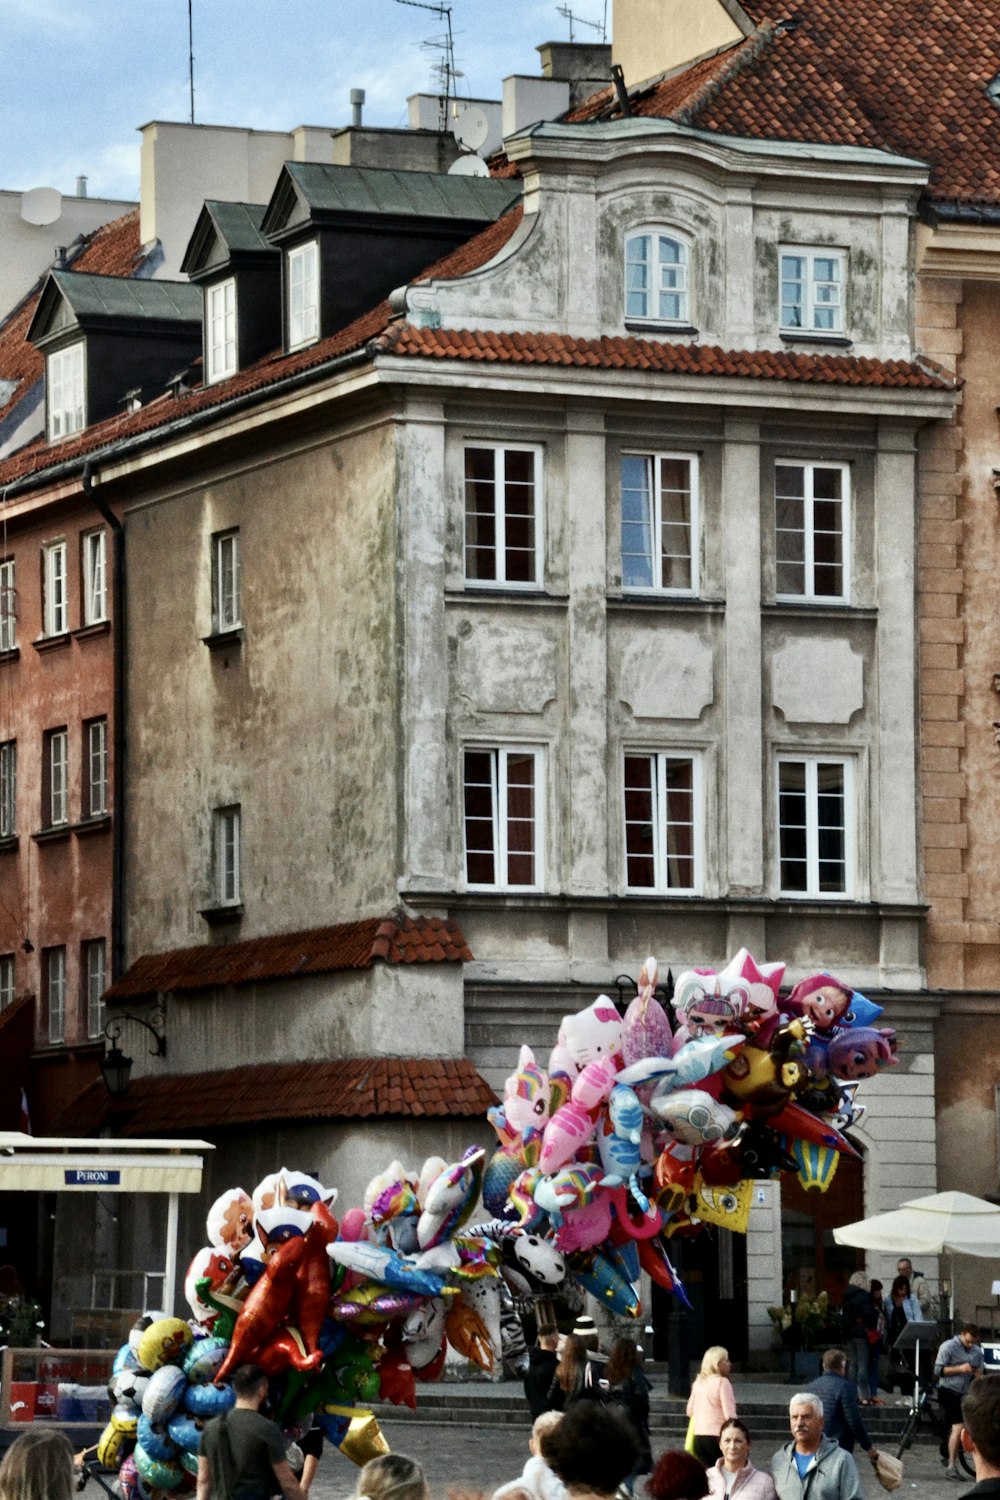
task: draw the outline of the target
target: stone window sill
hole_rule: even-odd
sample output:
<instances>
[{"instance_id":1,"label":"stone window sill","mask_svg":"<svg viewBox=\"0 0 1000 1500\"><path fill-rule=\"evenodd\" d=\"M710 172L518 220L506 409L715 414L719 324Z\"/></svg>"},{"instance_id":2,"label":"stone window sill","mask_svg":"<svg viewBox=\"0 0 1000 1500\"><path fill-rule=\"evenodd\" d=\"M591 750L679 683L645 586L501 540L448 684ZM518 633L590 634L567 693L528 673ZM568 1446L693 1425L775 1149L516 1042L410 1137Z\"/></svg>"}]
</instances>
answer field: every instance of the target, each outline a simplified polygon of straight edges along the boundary
<instances>
[{"instance_id":1,"label":"stone window sill","mask_svg":"<svg viewBox=\"0 0 1000 1500\"><path fill-rule=\"evenodd\" d=\"M38 638L32 643L36 652L42 654L69 646L72 638L68 631L57 635Z\"/></svg>"},{"instance_id":2,"label":"stone window sill","mask_svg":"<svg viewBox=\"0 0 1000 1500\"><path fill-rule=\"evenodd\" d=\"M106 635L110 633L111 624L110 619L103 619L80 627L71 632L74 639L83 640Z\"/></svg>"},{"instance_id":3,"label":"stone window sill","mask_svg":"<svg viewBox=\"0 0 1000 1500\"><path fill-rule=\"evenodd\" d=\"M625 318L624 323L625 328L631 332L642 335L671 335L680 337L697 339L699 332L698 328L692 325L652 320L648 321L632 320Z\"/></svg>"},{"instance_id":4,"label":"stone window sill","mask_svg":"<svg viewBox=\"0 0 1000 1500\"><path fill-rule=\"evenodd\" d=\"M781 330L780 336L783 343L790 345L819 346L841 349L849 349L853 347L853 339L841 334L804 331L789 331Z\"/></svg>"},{"instance_id":5,"label":"stone window sill","mask_svg":"<svg viewBox=\"0 0 1000 1500\"><path fill-rule=\"evenodd\" d=\"M67 823L33 832L30 837L38 844L46 844L60 842L69 839L73 827Z\"/></svg>"},{"instance_id":6,"label":"stone window sill","mask_svg":"<svg viewBox=\"0 0 1000 1500\"><path fill-rule=\"evenodd\" d=\"M112 821L110 813L103 814L82 819L76 824L72 826L72 831L78 838L91 836L109 831L111 827Z\"/></svg>"},{"instance_id":7,"label":"stone window sill","mask_svg":"<svg viewBox=\"0 0 1000 1500\"><path fill-rule=\"evenodd\" d=\"M210 906L199 910L199 914L210 927L218 927L236 924L240 922L244 913L244 906L240 904L227 904Z\"/></svg>"},{"instance_id":8,"label":"stone window sill","mask_svg":"<svg viewBox=\"0 0 1000 1500\"><path fill-rule=\"evenodd\" d=\"M203 644L211 651L219 651L241 646L244 638L244 632L242 626L228 631L214 633L202 638Z\"/></svg>"},{"instance_id":9,"label":"stone window sill","mask_svg":"<svg viewBox=\"0 0 1000 1500\"><path fill-rule=\"evenodd\" d=\"M10 662L14 662L20 659L20 649L16 646L5 651L0 652L0 665Z\"/></svg>"},{"instance_id":10,"label":"stone window sill","mask_svg":"<svg viewBox=\"0 0 1000 1500\"><path fill-rule=\"evenodd\" d=\"M19 838L16 834L0 839L0 855L17 852L19 845Z\"/></svg>"}]
</instances>

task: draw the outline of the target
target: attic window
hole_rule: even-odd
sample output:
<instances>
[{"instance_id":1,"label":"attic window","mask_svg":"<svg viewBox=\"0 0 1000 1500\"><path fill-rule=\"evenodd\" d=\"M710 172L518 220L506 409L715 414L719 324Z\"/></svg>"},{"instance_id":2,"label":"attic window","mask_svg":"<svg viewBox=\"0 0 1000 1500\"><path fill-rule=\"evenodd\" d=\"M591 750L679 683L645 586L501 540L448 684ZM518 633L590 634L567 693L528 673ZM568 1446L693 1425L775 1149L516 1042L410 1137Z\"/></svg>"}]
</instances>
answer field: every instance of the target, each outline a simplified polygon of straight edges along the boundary
<instances>
[{"instance_id":1,"label":"attic window","mask_svg":"<svg viewBox=\"0 0 1000 1500\"><path fill-rule=\"evenodd\" d=\"M5 406L17 388L17 382L9 379L0 379L0 407Z\"/></svg>"},{"instance_id":2,"label":"attic window","mask_svg":"<svg viewBox=\"0 0 1000 1500\"><path fill-rule=\"evenodd\" d=\"M986 93L988 98L1000 109L1000 73L997 73L986 85Z\"/></svg>"},{"instance_id":3,"label":"attic window","mask_svg":"<svg viewBox=\"0 0 1000 1500\"><path fill-rule=\"evenodd\" d=\"M205 329L207 380L211 384L235 373L237 368L236 349L236 280L231 278L205 289L206 312Z\"/></svg>"},{"instance_id":4,"label":"attic window","mask_svg":"<svg viewBox=\"0 0 1000 1500\"><path fill-rule=\"evenodd\" d=\"M314 241L290 250L287 257L288 335L288 349L294 349L315 341L318 336L318 244Z\"/></svg>"},{"instance_id":5,"label":"attic window","mask_svg":"<svg viewBox=\"0 0 1000 1500\"><path fill-rule=\"evenodd\" d=\"M85 424L84 408L85 404L84 345L82 341L48 355L46 363L46 379L48 410L48 435L50 441L55 441L82 430Z\"/></svg>"}]
</instances>

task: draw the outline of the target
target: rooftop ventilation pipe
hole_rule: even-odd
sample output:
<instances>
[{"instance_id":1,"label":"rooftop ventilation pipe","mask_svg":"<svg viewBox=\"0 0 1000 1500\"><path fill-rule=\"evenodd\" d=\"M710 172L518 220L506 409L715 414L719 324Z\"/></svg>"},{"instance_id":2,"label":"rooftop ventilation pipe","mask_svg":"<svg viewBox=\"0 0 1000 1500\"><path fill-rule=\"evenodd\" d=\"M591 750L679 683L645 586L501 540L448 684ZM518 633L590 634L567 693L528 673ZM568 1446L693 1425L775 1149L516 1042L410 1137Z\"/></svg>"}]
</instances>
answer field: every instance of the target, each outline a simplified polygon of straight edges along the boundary
<instances>
[{"instance_id":1,"label":"rooftop ventilation pipe","mask_svg":"<svg viewBox=\"0 0 1000 1500\"><path fill-rule=\"evenodd\" d=\"M621 64L613 64L611 68L611 74L615 89L619 107L624 118L632 118L633 112L626 85Z\"/></svg>"},{"instance_id":2,"label":"rooftop ventilation pipe","mask_svg":"<svg viewBox=\"0 0 1000 1500\"><path fill-rule=\"evenodd\" d=\"M363 88L353 88L350 93L350 100L352 111L352 128L359 130L362 126L362 117L366 94Z\"/></svg>"},{"instance_id":3,"label":"rooftop ventilation pipe","mask_svg":"<svg viewBox=\"0 0 1000 1500\"><path fill-rule=\"evenodd\" d=\"M76 182L76 197L85 199L88 195L87 190L88 179L86 175L78 175Z\"/></svg>"}]
</instances>

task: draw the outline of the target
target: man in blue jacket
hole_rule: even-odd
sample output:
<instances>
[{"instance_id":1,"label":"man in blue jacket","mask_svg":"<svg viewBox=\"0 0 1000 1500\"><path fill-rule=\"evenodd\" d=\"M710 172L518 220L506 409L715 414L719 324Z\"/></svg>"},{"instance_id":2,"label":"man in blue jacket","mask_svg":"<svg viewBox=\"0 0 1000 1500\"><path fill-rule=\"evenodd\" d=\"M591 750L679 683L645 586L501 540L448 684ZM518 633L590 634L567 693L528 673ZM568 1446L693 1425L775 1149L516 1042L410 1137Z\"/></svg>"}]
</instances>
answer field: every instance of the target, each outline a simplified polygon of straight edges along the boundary
<instances>
[{"instance_id":1,"label":"man in blue jacket","mask_svg":"<svg viewBox=\"0 0 1000 1500\"><path fill-rule=\"evenodd\" d=\"M864 1500L861 1481L853 1456L824 1435L822 1402L813 1392L803 1392L792 1396L789 1409L792 1441L779 1450L772 1459L772 1475L779 1500Z\"/></svg>"},{"instance_id":2,"label":"man in blue jacket","mask_svg":"<svg viewBox=\"0 0 1000 1500\"><path fill-rule=\"evenodd\" d=\"M846 1376L847 1356L843 1350L831 1349L824 1353L822 1361L822 1374L809 1384L806 1390L819 1396L823 1406L824 1434L852 1454L856 1441L873 1462L878 1452L872 1443L861 1416L856 1387Z\"/></svg>"}]
</instances>

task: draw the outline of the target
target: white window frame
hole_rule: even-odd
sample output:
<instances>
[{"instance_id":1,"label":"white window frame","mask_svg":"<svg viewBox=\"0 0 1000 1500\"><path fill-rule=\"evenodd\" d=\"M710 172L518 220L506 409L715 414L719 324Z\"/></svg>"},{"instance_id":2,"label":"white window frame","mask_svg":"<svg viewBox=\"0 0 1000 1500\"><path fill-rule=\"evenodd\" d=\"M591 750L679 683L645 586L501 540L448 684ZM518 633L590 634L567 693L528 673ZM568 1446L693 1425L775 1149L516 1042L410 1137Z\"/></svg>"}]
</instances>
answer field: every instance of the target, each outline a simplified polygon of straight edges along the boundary
<instances>
[{"instance_id":1,"label":"white window frame","mask_svg":"<svg viewBox=\"0 0 1000 1500\"><path fill-rule=\"evenodd\" d=\"M293 350L316 342L319 336L319 241L313 240L289 250L286 255L287 289L288 349Z\"/></svg>"},{"instance_id":2,"label":"white window frame","mask_svg":"<svg viewBox=\"0 0 1000 1500\"><path fill-rule=\"evenodd\" d=\"M673 327L688 327L692 326L691 245L687 238L673 230L660 226L642 226L626 234L624 250L624 319L626 323ZM645 264L648 270L647 287L630 287L631 267ZM675 317L659 312L662 297L677 297L678 307ZM679 253L677 261L660 260L660 249L663 241L675 246ZM629 299L638 296L645 297L645 311L636 312L629 309ZM642 260L632 252L639 243L646 243L646 255Z\"/></svg>"},{"instance_id":3,"label":"white window frame","mask_svg":"<svg viewBox=\"0 0 1000 1500\"><path fill-rule=\"evenodd\" d=\"M106 530L99 529L85 533L81 538L83 570L83 626L103 623L107 618L107 562Z\"/></svg>"},{"instance_id":4,"label":"white window frame","mask_svg":"<svg viewBox=\"0 0 1000 1500\"><path fill-rule=\"evenodd\" d=\"M466 890L504 890L518 892L542 891L545 887L545 863L544 856L546 831L545 808L546 787L545 776L545 753L541 747L521 744L500 745L467 742L462 747L460 772L462 820L463 881ZM534 837L531 852L534 863L534 880L530 883L513 883L508 878L508 856L524 851L510 850L509 842L508 794L509 790L508 765L512 757L529 757L533 763L533 813ZM476 882L468 878L468 830L466 790L470 784L466 777L466 754L488 755L490 759L491 832L492 850L472 851L492 854L495 878L493 882Z\"/></svg>"},{"instance_id":5,"label":"white window frame","mask_svg":"<svg viewBox=\"0 0 1000 1500\"><path fill-rule=\"evenodd\" d=\"M238 528L232 528L226 531L214 534L212 540L212 630L214 634L223 634L241 627L241 578L240 533Z\"/></svg>"},{"instance_id":6,"label":"white window frame","mask_svg":"<svg viewBox=\"0 0 1000 1500\"><path fill-rule=\"evenodd\" d=\"M844 336L848 262L846 249L814 246L780 245L779 250L779 324L781 333L838 338ZM793 279L801 282L803 290L801 302L791 304L801 309L802 323L786 322L784 286L794 278L786 277L786 257L805 261L803 274ZM816 263L829 259L839 267L839 275L832 280L816 278ZM836 300L822 293L820 289L836 287ZM829 323L817 322L826 313L833 313Z\"/></svg>"},{"instance_id":7,"label":"white window frame","mask_svg":"<svg viewBox=\"0 0 1000 1500\"><path fill-rule=\"evenodd\" d=\"M237 373L236 320L236 282L234 277L205 288L206 383L214 383Z\"/></svg>"},{"instance_id":8,"label":"white window frame","mask_svg":"<svg viewBox=\"0 0 1000 1500\"><path fill-rule=\"evenodd\" d=\"M13 739L0 744L0 839L7 839L15 837L17 831L16 802L17 774L16 764L17 758L17 742Z\"/></svg>"},{"instance_id":9,"label":"white window frame","mask_svg":"<svg viewBox=\"0 0 1000 1500\"><path fill-rule=\"evenodd\" d=\"M700 751L681 748L666 750L652 750L647 747L630 746L624 749L621 763L622 783L624 890L640 894L702 894L704 890L705 812L704 795L703 756ZM654 885L632 885L629 880L628 849L628 823L626 807L627 775L625 761L632 758L644 759L653 763L652 793ZM670 884L669 867L666 776L669 765L675 761L691 765L693 883L685 886Z\"/></svg>"},{"instance_id":10,"label":"white window frame","mask_svg":"<svg viewBox=\"0 0 1000 1500\"><path fill-rule=\"evenodd\" d=\"M86 368L84 356L84 341L80 340L62 349L49 353L46 357L46 386L48 409L48 436L50 443L71 436L85 427L86 391Z\"/></svg>"},{"instance_id":11,"label":"white window frame","mask_svg":"<svg viewBox=\"0 0 1000 1500\"><path fill-rule=\"evenodd\" d=\"M47 638L59 636L68 633L68 590L67 545L65 539L46 544L43 549L43 636Z\"/></svg>"},{"instance_id":12,"label":"white window frame","mask_svg":"<svg viewBox=\"0 0 1000 1500\"><path fill-rule=\"evenodd\" d=\"M16 988L16 956L13 952L0 955L0 1013L14 1003Z\"/></svg>"},{"instance_id":13,"label":"white window frame","mask_svg":"<svg viewBox=\"0 0 1000 1500\"><path fill-rule=\"evenodd\" d=\"M857 800L857 757L849 754L813 752L806 754L789 751L776 756L775 781L776 878L780 896L784 899L795 900L841 901L855 899L858 887L857 846L859 819ZM843 769L844 851L844 890L821 891L819 881L818 770L821 765L837 765ZM782 882L781 767L787 764L805 765L806 835L806 890L786 889Z\"/></svg>"},{"instance_id":14,"label":"white window frame","mask_svg":"<svg viewBox=\"0 0 1000 1500\"><path fill-rule=\"evenodd\" d=\"M65 1039L66 961L66 950L64 946L45 948L45 977L48 1020L48 1040L50 1044L62 1044Z\"/></svg>"},{"instance_id":15,"label":"white window frame","mask_svg":"<svg viewBox=\"0 0 1000 1500\"><path fill-rule=\"evenodd\" d=\"M852 491L850 464L844 462L780 457L775 461L773 478L775 565L775 598L777 602L848 603L851 595ZM779 562L778 491L778 471L782 468L802 469L803 473L804 590L800 593L780 592L776 586ZM837 471L841 474L841 565L842 589L839 594L816 593L816 551L815 504L833 503L815 497L815 478L817 469Z\"/></svg>"},{"instance_id":16,"label":"white window frame","mask_svg":"<svg viewBox=\"0 0 1000 1500\"><path fill-rule=\"evenodd\" d=\"M65 825L69 821L68 810L69 804L68 729L61 728L48 731L46 738L46 746L48 785L47 827L57 827Z\"/></svg>"},{"instance_id":17,"label":"white window frame","mask_svg":"<svg viewBox=\"0 0 1000 1500\"><path fill-rule=\"evenodd\" d=\"M686 597L697 597L700 586L700 473L699 456L695 453L676 450L646 450L628 448L619 454L619 539L622 587L625 592ZM689 464L690 486L690 587L664 585L662 482L661 477L663 463L679 461ZM639 553L626 554L624 548L625 513L624 496L624 464L626 459L643 461L648 466L647 477L651 492L650 539L649 565L652 581L648 583L626 583L626 556L643 556Z\"/></svg>"},{"instance_id":18,"label":"white window frame","mask_svg":"<svg viewBox=\"0 0 1000 1500\"><path fill-rule=\"evenodd\" d=\"M538 445L469 440L463 443L464 573L466 587L472 588L539 589L543 584L544 572L543 449ZM533 572L530 578L523 580L507 578L507 454L529 454L533 457L532 508L534 543ZM471 451L491 452L494 457L494 513L495 532L494 557L496 566L494 578L473 577L469 570L470 553L479 550L469 544L469 526L468 487L471 482L465 471L466 455Z\"/></svg>"},{"instance_id":19,"label":"white window frame","mask_svg":"<svg viewBox=\"0 0 1000 1500\"><path fill-rule=\"evenodd\" d=\"M98 1038L103 1032L104 1020L103 994L106 987L106 943L104 938L87 940L83 945L83 977L85 988L85 1003L87 1022L87 1037Z\"/></svg>"},{"instance_id":20,"label":"white window frame","mask_svg":"<svg viewBox=\"0 0 1000 1500\"><path fill-rule=\"evenodd\" d=\"M17 647L16 572L15 559L9 558L0 563L0 653L12 651Z\"/></svg>"},{"instance_id":21,"label":"white window frame","mask_svg":"<svg viewBox=\"0 0 1000 1500\"><path fill-rule=\"evenodd\" d=\"M87 721L85 727L86 811L87 817L102 817L108 814L108 724L106 716Z\"/></svg>"},{"instance_id":22,"label":"white window frame","mask_svg":"<svg viewBox=\"0 0 1000 1500\"><path fill-rule=\"evenodd\" d=\"M214 873L215 898L218 907L240 906L242 897L241 840L241 805L235 804L215 809L213 817Z\"/></svg>"}]
</instances>

